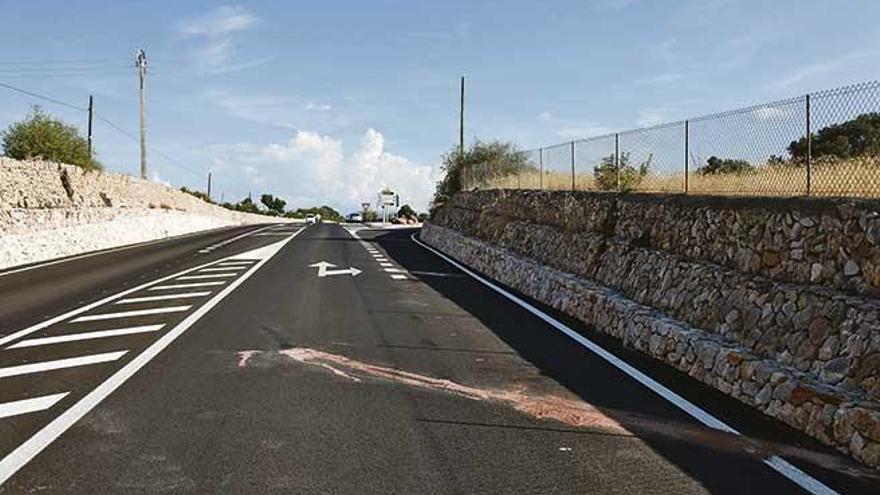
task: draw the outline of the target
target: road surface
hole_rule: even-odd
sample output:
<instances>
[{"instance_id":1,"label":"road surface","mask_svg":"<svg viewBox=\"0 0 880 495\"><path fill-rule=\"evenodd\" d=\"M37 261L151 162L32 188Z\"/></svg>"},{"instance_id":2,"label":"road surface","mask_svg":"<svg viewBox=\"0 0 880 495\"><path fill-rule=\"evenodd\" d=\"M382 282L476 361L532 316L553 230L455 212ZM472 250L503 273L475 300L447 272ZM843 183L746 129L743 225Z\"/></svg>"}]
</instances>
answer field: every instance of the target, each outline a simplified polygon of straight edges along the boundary
<instances>
[{"instance_id":1,"label":"road surface","mask_svg":"<svg viewBox=\"0 0 880 495\"><path fill-rule=\"evenodd\" d=\"M877 493L878 475L806 437L537 304L521 305L416 243L413 230L359 230L353 226L322 224L313 226L271 225L222 230L0 273L0 493L835 493ZM743 433L737 435L710 428L632 376L640 371L710 417ZM601 347L606 359L557 328L563 325Z\"/></svg>"}]
</instances>

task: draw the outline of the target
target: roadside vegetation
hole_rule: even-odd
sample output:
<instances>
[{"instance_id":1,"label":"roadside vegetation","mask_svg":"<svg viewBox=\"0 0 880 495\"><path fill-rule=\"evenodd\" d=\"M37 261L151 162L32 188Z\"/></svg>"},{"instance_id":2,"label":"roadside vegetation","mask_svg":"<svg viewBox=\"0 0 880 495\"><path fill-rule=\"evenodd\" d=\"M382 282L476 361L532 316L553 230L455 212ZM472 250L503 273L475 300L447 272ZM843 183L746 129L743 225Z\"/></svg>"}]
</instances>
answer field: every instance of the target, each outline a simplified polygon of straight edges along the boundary
<instances>
[{"instance_id":1,"label":"roadside vegetation","mask_svg":"<svg viewBox=\"0 0 880 495\"><path fill-rule=\"evenodd\" d=\"M3 154L8 157L20 160L40 159L74 165L87 170L102 170L102 165L89 154L88 142L86 138L82 137L76 127L65 122L47 113L40 106L34 106L29 114L25 119L12 123L2 134Z\"/></svg>"},{"instance_id":2,"label":"roadside vegetation","mask_svg":"<svg viewBox=\"0 0 880 495\"><path fill-rule=\"evenodd\" d=\"M880 197L880 113L864 113L848 121L827 126L814 133L811 140L811 194L819 196L843 196ZM693 168L687 178L689 194L793 196L805 194L807 141L805 136L791 142L779 155L772 155L758 164L739 157L710 156L702 162L691 156L691 163L703 163ZM617 191L618 170L615 166L613 154L604 157L594 166L592 175L584 170L576 170L573 182L570 170L544 170L543 175L535 164L521 161L522 152L506 158L501 152L495 160L508 160L511 166L493 167L466 153L463 159L457 160L454 152L444 156L444 166L451 165L455 173L445 178L438 186L435 204L458 190L483 188L571 190L573 185L576 190ZM675 193L684 191L685 176L678 163L666 168L655 164L652 154L641 163L631 163L631 155L623 149L619 157L620 190Z\"/></svg>"}]
</instances>

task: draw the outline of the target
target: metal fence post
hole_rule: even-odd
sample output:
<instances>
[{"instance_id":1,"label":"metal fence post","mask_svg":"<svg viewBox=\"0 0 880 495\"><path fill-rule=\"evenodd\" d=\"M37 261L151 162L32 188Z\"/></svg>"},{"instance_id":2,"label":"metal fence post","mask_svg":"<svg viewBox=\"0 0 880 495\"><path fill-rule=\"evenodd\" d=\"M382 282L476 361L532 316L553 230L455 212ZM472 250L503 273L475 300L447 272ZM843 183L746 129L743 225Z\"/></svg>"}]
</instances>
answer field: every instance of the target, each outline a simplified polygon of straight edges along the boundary
<instances>
[{"instance_id":1,"label":"metal fence post","mask_svg":"<svg viewBox=\"0 0 880 495\"><path fill-rule=\"evenodd\" d=\"M688 195L689 181L689 120L685 120L684 125L684 193Z\"/></svg>"},{"instance_id":2,"label":"metal fence post","mask_svg":"<svg viewBox=\"0 0 880 495\"><path fill-rule=\"evenodd\" d=\"M575 142L571 141L570 145L571 165L571 185L572 191L576 191L575 178Z\"/></svg>"},{"instance_id":3,"label":"metal fence post","mask_svg":"<svg viewBox=\"0 0 880 495\"><path fill-rule=\"evenodd\" d=\"M615 132L615 141L614 162L616 177L616 191L620 192L621 188L620 177L620 171L619 148L619 134Z\"/></svg>"},{"instance_id":4,"label":"metal fence post","mask_svg":"<svg viewBox=\"0 0 880 495\"><path fill-rule=\"evenodd\" d=\"M543 148L539 148L539 189L543 191Z\"/></svg>"},{"instance_id":5,"label":"metal fence post","mask_svg":"<svg viewBox=\"0 0 880 495\"><path fill-rule=\"evenodd\" d=\"M811 162L812 156L811 143L812 139L811 134L811 105L810 94L808 93L805 98L806 104L806 140L807 144L806 167L806 195L811 196Z\"/></svg>"}]
</instances>

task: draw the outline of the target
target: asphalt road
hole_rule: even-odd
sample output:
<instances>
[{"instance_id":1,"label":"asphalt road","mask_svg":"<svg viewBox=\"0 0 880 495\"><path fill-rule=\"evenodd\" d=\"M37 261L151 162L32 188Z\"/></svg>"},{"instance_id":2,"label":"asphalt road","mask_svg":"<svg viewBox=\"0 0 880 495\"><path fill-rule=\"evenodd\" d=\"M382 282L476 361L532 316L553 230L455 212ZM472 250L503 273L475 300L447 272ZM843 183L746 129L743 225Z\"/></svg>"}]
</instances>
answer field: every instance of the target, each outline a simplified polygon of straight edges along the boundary
<instances>
[{"instance_id":1,"label":"asphalt road","mask_svg":"<svg viewBox=\"0 0 880 495\"><path fill-rule=\"evenodd\" d=\"M412 241L413 230L372 231L327 224L304 228L284 225L228 229L0 274L0 493L804 493L877 493L878 475L788 428L539 305L547 313L739 432L739 436L709 428L544 320ZM766 461L776 454L795 470L772 469Z\"/></svg>"}]
</instances>

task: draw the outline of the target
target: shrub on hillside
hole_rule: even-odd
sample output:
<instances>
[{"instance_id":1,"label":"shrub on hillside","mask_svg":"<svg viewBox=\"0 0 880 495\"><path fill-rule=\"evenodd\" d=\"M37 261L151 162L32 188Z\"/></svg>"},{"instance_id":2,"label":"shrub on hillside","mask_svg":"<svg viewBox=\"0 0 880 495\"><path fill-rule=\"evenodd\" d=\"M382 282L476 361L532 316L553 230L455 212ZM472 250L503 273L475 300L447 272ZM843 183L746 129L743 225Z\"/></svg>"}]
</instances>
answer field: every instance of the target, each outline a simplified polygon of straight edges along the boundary
<instances>
[{"instance_id":1,"label":"shrub on hillside","mask_svg":"<svg viewBox=\"0 0 880 495\"><path fill-rule=\"evenodd\" d=\"M102 169L101 164L89 155L88 142L85 138L81 137L76 127L66 123L44 112L39 106L35 106L27 117L23 120L12 124L2 133L3 151L6 156L20 160L37 159L43 159L78 166L88 170Z\"/></svg>"},{"instance_id":2,"label":"shrub on hillside","mask_svg":"<svg viewBox=\"0 0 880 495\"><path fill-rule=\"evenodd\" d=\"M867 155L880 155L880 113L874 112L862 114L851 120L845 122L824 127L812 136L811 145L811 152L813 157L834 157L844 159ZM794 160L804 162L807 154L807 140L805 136L789 144L788 150Z\"/></svg>"},{"instance_id":3,"label":"shrub on hillside","mask_svg":"<svg viewBox=\"0 0 880 495\"><path fill-rule=\"evenodd\" d=\"M715 156L711 156L707 161L706 165L698 168L697 173L703 175L726 174L739 174L752 172L756 169L752 164L745 160L739 159L719 158ZM777 159L779 157L770 157Z\"/></svg>"},{"instance_id":4,"label":"shrub on hillside","mask_svg":"<svg viewBox=\"0 0 880 495\"><path fill-rule=\"evenodd\" d=\"M497 141L485 142L478 140L463 152L457 147L442 156L442 164L443 178L438 182L432 204L432 209L442 205L452 195L464 189L466 175L479 168L481 173L489 173L496 178L515 174L536 168L530 164L525 153L518 151L514 144Z\"/></svg>"},{"instance_id":5,"label":"shrub on hillside","mask_svg":"<svg viewBox=\"0 0 880 495\"><path fill-rule=\"evenodd\" d=\"M615 164L614 153L602 158L600 164L594 167L594 177L596 186L599 190L606 191L613 191L618 189L618 168L619 170L619 190L624 192L635 189L641 182L648 173L650 165L654 155L649 155L646 160L637 166L630 165L630 154L627 152L621 152L617 164Z\"/></svg>"}]
</instances>

